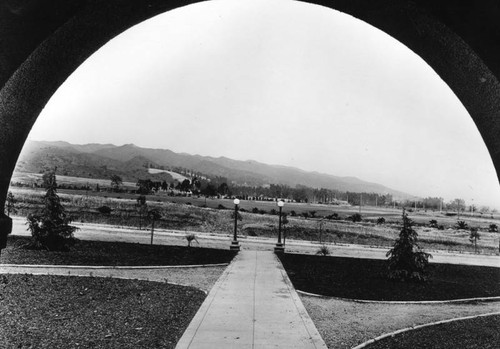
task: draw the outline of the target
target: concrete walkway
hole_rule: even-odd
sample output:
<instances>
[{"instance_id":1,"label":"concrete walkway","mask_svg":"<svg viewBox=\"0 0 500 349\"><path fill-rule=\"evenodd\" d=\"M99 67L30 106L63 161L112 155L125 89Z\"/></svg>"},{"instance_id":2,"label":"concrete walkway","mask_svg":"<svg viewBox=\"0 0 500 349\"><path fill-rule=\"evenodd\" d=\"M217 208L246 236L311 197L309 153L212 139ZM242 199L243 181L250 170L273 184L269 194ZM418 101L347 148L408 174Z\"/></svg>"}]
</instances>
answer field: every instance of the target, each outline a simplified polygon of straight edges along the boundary
<instances>
[{"instance_id":1,"label":"concrete walkway","mask_svg":"<svg viewBox=\"0 0 500 349\"><path fill-rule=\"evenodd\" d=\"M272 251L241 251L214 286L177 345L176 349L215 348L299 348L303 349L312 348L327 348L294 289L281 264Z\"/></svg>"}]
</instances>

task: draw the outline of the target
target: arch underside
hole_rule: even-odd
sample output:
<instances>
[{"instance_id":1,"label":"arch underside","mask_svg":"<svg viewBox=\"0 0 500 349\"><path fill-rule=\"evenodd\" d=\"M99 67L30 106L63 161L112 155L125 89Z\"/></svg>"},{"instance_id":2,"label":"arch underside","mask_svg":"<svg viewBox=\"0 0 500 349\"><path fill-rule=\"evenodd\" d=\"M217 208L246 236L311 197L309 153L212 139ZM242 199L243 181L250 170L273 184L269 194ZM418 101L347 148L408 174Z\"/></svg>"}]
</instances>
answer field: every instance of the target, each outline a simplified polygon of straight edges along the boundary
<instances>
[{"instance_id":1,"label":"arch underside","mask_svg":"<svg viewBox=\"0 0 500 349\"><path fill-rule=\"evenodd\" d=\"M23 1L9 0L0 4L0 101L0 209L0 249L3 237L10 233L10 220L3 215L5 200L14 167L30 130L44 106L59 87L87 58L114 37L129 28L160 13L202 1L142 0L28 0ZM336 0L313 0L308 2L350 14L382 30L407 46L427 62L451 88L471 115L489 151L498 175L500 171L500 48L500 31L496 23L500 17L500 7L492 0L485 0L480 6L471 4L466 8L451 0L445 0L437 2L425 0Z\"/></svg>"}]
</instances>

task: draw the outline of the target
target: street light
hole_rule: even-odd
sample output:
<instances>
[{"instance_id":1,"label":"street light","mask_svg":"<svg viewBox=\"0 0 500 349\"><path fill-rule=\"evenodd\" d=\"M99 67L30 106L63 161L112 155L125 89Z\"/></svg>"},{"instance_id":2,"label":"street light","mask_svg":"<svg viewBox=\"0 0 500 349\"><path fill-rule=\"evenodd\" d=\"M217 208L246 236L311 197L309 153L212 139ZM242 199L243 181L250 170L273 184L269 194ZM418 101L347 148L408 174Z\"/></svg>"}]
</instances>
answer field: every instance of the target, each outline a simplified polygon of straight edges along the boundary
<instances>
[{"instance_id":1,"label":"street light","mask_svg":"<svg viewBox=\"0 0 500 349\"><path fill-rule=\"evenodd\" d=\"M281 199L279 202L278 200L279 214L279 218L278 237L278 241L274 249L275 252L284 252L284 247L281 241L281 225L282 209L284 205L284 203Z\"/></svg>"},{"instance_id":2,"label":"street light","mask_svg":"<svg viewBox=\"0 0 500 349\"><path fill-rule=\"evenodd\" d=\"M240 204L240 200L237 198L235 198L233 202L235 206L234 217L234 233L233 240L230 246L230 250L234 250L238 251L240 250L240 246L238 241L237 240L237 229L238 209L238 205Z\"/></svg>"}]
</instances>

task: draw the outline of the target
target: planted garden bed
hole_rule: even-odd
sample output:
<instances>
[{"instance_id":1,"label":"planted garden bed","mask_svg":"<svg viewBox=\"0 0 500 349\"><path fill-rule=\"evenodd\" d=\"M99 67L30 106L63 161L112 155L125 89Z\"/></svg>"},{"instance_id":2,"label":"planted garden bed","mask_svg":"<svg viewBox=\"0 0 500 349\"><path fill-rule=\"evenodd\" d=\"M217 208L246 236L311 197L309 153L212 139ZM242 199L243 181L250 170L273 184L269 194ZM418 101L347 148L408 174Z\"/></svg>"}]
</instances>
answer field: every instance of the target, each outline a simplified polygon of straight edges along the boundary
<instances>
[{"instance_id":1,"label":"planted garden bed","mask_svg":"<svg viewBox=\"0 0 500 349\"><path fill-rule=\"evenodd\" d=\"M291 254L282 254L280 258L295 288L307 292L328 296L355 299L386 301L427 301L500 296L500 268L444 264L429 264L428 279L425 283L392 281L386 278L386 261L382 260Z\"/></svg>"},{"instance_id":2,"label":"planted garden bed","mask_svg":"<svg viewBox=\"0 0 500 349\"><path fill-rule=\"evenodd\" d=\"M489 349L497 348L500 341L500 315L492 315L492 316L463 320L426 327L419 329L406 332L382 339L366 347L368 349L384 349L395 348L416 349L423 348L446 349L451 348L474 349Z\"/></svg>"},{"instance_id":3,"label":"planted garden bed","mask_svg":"<svg viewBox=\"0 0 500 349\"><path fill-rule=\"evenodd\" d=\"M78 240L69 252L44 251L30 250L22 247L29 241L29 237L9 236L7 246L2 252L0 259L0 264L34 264L41 265L45 264L64 265L95 265L118 266L141 266L164 265L189 265L208 264L229 263L235 255L234 251L218 249L157 245L149 245L134 243L90 241Z\"/></svg>"},{"instance_id":4,"label":"planted garden bed","mask_svg":"<svg viewBox=\"0 0 500 349\"><path fill-rule=\"evenodd\" d=\"M194 288L154 282L106 278L18 275L0 275L0 347L14 348L174 348L206 296L203 292Z\"/></svg>"}]
</instances>

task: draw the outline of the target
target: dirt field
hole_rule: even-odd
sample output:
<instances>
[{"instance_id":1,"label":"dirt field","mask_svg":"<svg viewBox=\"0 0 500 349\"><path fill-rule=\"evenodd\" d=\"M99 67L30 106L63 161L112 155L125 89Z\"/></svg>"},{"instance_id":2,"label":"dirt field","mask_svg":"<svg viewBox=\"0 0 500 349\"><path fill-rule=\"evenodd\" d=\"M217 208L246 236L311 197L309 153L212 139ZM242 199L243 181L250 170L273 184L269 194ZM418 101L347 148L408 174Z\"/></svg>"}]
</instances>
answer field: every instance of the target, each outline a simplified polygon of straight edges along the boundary
<instances>
[{"instance_id":1,"label":"dirt field","mask_svg":"<svg viewBox=\"0 0 500 349\"><path fill-rule=\"evenodd\" d=\"M360 211L359 207L296 203L287 202L282 211L288 215L288 224L284 225L283 233L288 238L321 243L341 243L388 247L392 245L399 232L402 212L398 209L377 207L361 207L363 221L354 223L346 218ZM147 196L148 209L156 208L162 213L162 219L156 222L155 227L165 229L180 229L219 234L231 234L235 223L231 217L234 207L233 200L197 197L168 196L165 192ZM100 223L148 229L151 223L139 211L137 205L137 194L132 194L69 190L58 190L64 205L76 222L87 223ZM420 211L410 213L411 220L415 220L421 246L426 249L455 251L475 253L474 245L469 241L469 230L456 230L457 217L449 216L445 213ZM240 207L242 219L238 224L239 234L248 237L277 237L278 223L277 206L276 202L240 200ZM489 225L493 223L500 225L498 217L475 217L467 216L462 218L468 225L479 228L481 237L477 242L478 253L487 254L498 254L500 241L500 234L488 232ZM17 201L18 216L24 216L40 207L44 189L19 188L12 188ZM110 214L101 214L96 209L105 205L113 209ZM444 229L431 228L428 222L434 218ZM375 224L378 217L384 217L387 223ZM325 218L336 213L339 219L334 220ZM309 219L302 216L305 212L309 213Z\"/></svg>"}]
</instances>

